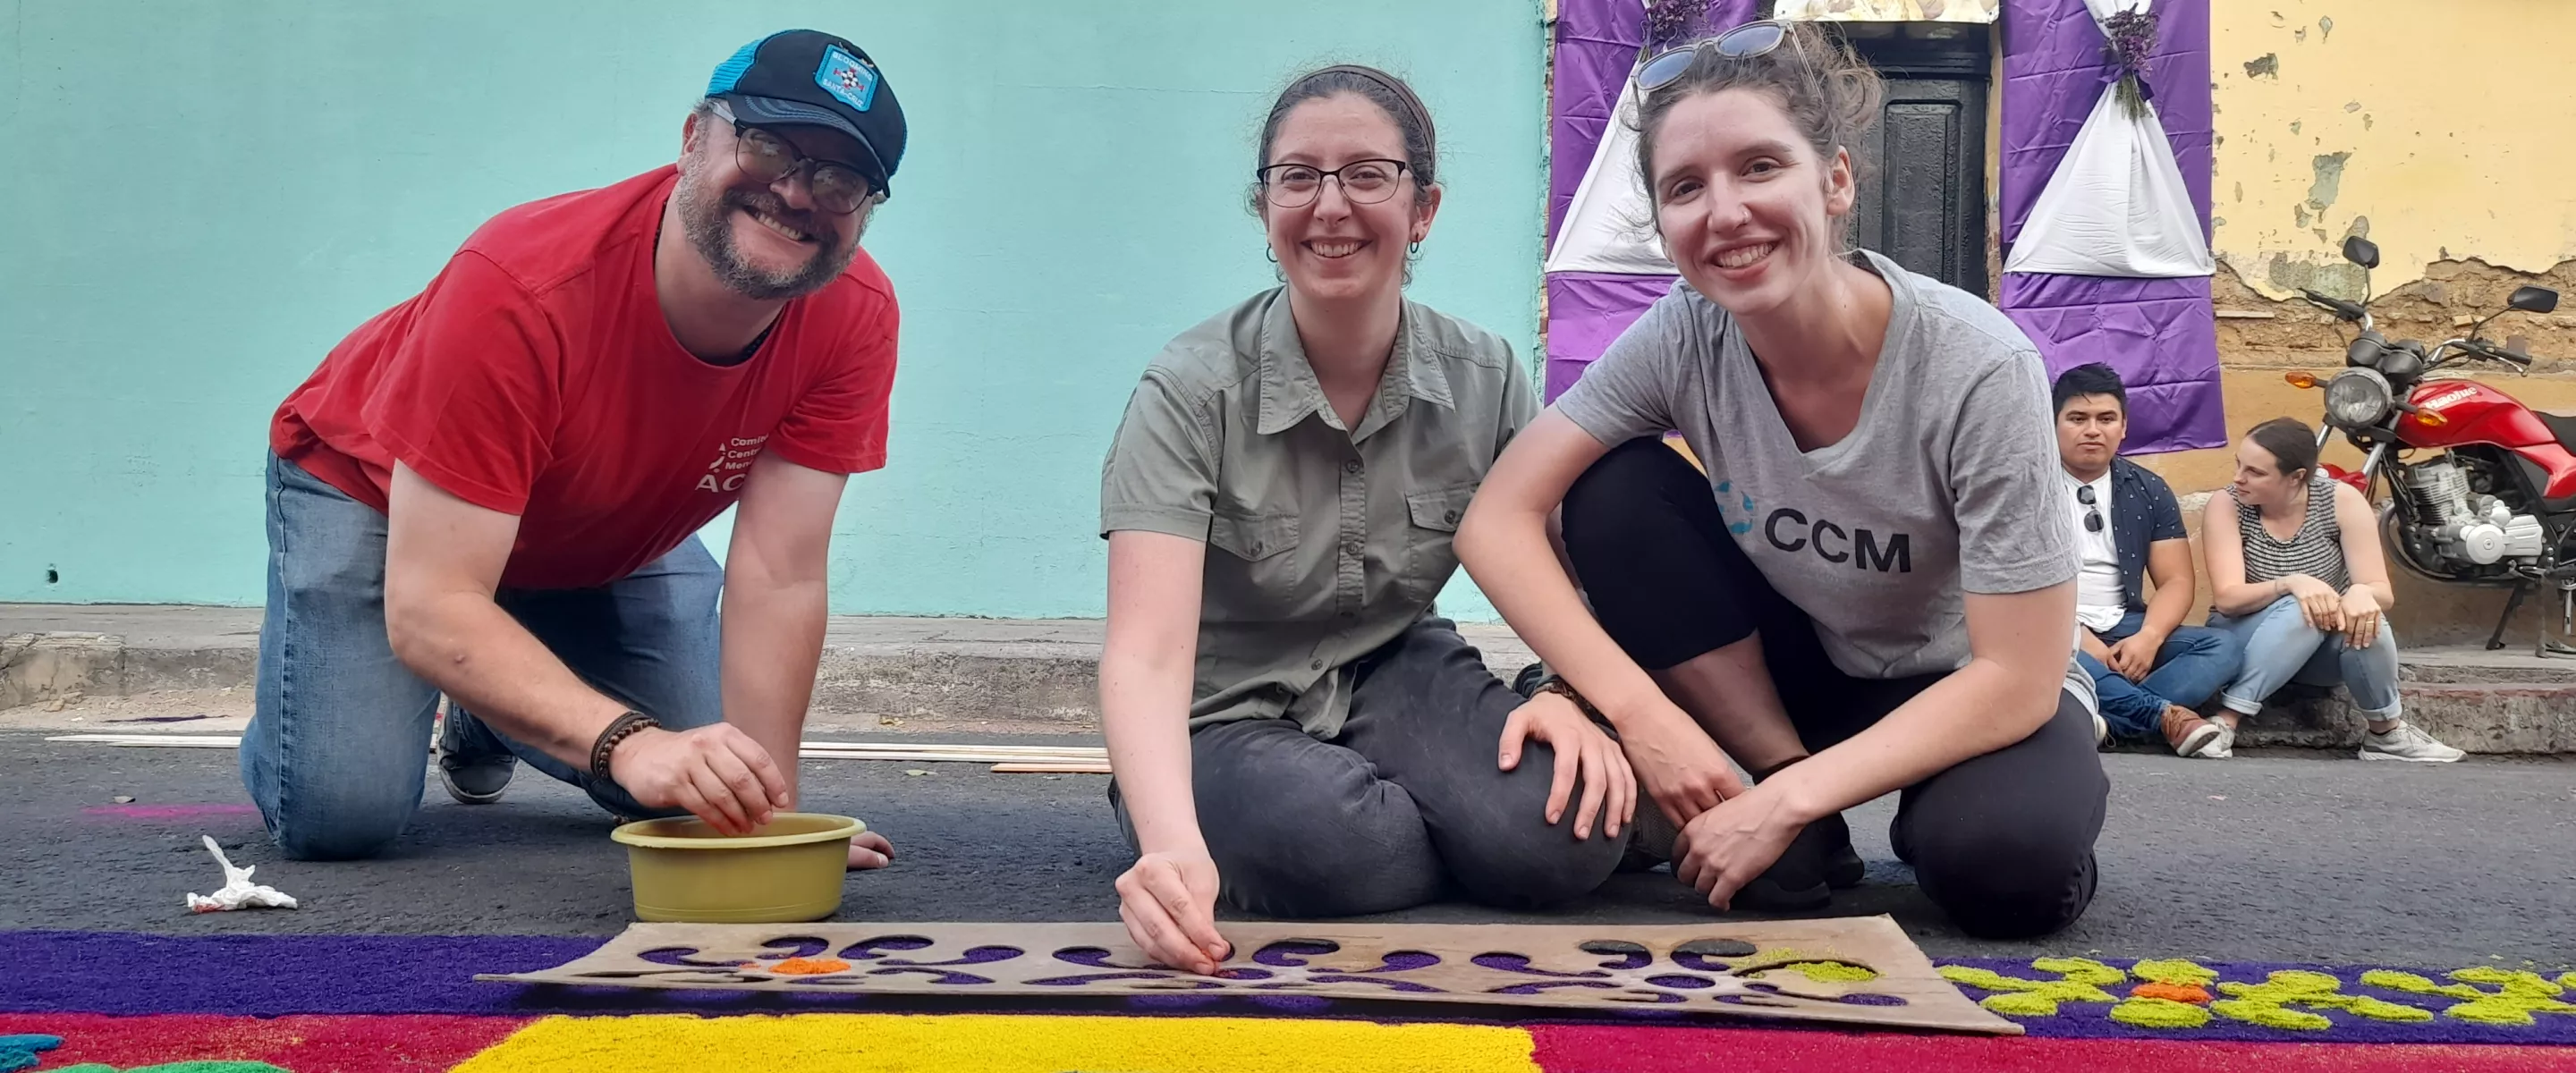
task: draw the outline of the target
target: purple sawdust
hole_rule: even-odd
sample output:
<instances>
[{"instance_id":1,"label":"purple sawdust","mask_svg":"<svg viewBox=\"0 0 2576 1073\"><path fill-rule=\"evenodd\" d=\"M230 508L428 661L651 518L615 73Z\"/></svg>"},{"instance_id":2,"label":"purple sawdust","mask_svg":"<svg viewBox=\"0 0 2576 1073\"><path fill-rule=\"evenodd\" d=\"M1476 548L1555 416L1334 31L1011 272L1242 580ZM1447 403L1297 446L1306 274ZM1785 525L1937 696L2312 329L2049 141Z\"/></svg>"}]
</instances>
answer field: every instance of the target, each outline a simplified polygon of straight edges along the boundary
<instances>
[{"instance_id":1,"label":"purple sawdust","mask_svg":"<svg viewBox=\"0 0 2576 1073\"><path fill-rule=\"evenodd\" d=\"M512 984L473 981L474 974L531 972L561 965L601 946L599 937L278 935L191 937L72 931L0 931L0 1013L82 1012L121 1015L195 1013L269 1017L293 1014L446 1014L523 1016L549 1014L800 1012L969 1008L999 1012L1101 1012L1105 1007L1155 1016L1183 1004L1239 1004L1253 1012L1295 1015L1332 1011L1381 1019L1408 1019L1400 1008L1310 994L1153 995L1059 992L1063 999L1019 996L979 999L971 988L941 996L896 996L823 990L800 992ZM2531 1027L2492 1026L2438 1016L2455 1001L2360 985L2362 971L2386 967L2442 980L2457 966L2324 966L2313 964L2202 961L2224 980L2255 982L2289 968L2328 972L2344 982L2344 991L2429 1009L2438 1015L2427 1023L2380 1022L2324 1009L2334 1028L2315 1032L2269 1029L2219 1016L2199 1030L2150 1030L2109 1020L2107 1003L2062 1003L2057 1017L2013 1018L2035 1037L2261 1041L2265 1042L2576 1045L2576 1017L2544 1015ZM1621 998L1619 1008L1509 1011L1495 1016L1555 1023L1686 1023L1711 1017L1706 1006L1655 1005ZM1937 965L1985 968L2014 978L2049 979L2025 959L1938 959ZM1455 1020L1494 1013L1466 1003L1430 1019ZM182 987L173 981L224 980L223 987ZM1740 1014L1760 1015L1762 1006L1729 1005ZM1178 974L1148 973L1148 977L1178 982ZM2105 961L2124 971L2134 962ZM1962 987L1972 999L1989 993Z\"/></svg>"},{"instance_id":2,"label":"purple sawdust","mask_svg":"<svg viewBox=\"0 0 2576 1073\"><path fill-rule=\"evenodd\" d=\"M1111 952L1105 948L1095 947L1071 947L1059 949L1052 955L1058 960L1074 964L1097 967L1130 967L1113 965L1109 960Z\"/></svg>"},{"instance_id":3,"label":"purple sawdust","mask_svg":"<svg viewBox=\"0 0 2576 1073\"><path fill-rule=\"evenodd\" d=\"M1667 974L1647 977L1646 982L1656 986L1681 989L1704 989L1714 986L1714 981L1706 977L1682 974Z\"/></svg>"},{"instance_id":4,"label":"purple sawdust","mask_svg":"<svg viewBox=\"0 0 2576 1073\"><path fill-rule=\"evenodd\" d=\"M829 941L819 937L807 936L787 936L766 940L760 945L777 952L761 956L765 959L774 957L784 959L811 958L824 952L829 946Z\"/></svg>"},{"instance_id":5,"label":"purple sawdust","mask_svg":"<svg viewBox=\"0 0 2576 1073\"><path fill-rule=\"evenodd\" d=\"M117 719L104 720L101 722L116 723L152 723L156 724L194 721L217 718L209 713L199 713L190 715L133 717Z\"/></svg>"},{"instance_id":6,"label":"purple sawdust","mask_svg":"<svg viewBox=\"0 0 2576 1073\"><path fill-rule=\"evenodd\" d=\"M1140 1007L1163 1009L1190 1009L1199 1008L1227 1001L1226 996L1196 993L1178 993L1174 994L1141 994L1130 996L1128 1000Z\"/></svg>"},{"instance_id":7,"label":"purple sawdust","mask_svg":"<svg viewBox=\"0 0 2576 1073\"><path fill-rule=\"evenodd\" d=\"M1838 1001L1845 1004L1876 1006L1898 1006L1907 1005L1907 1001L1897 996L1863 993L1851 993L1840 996Z\"/></svg>"}]
</instances>

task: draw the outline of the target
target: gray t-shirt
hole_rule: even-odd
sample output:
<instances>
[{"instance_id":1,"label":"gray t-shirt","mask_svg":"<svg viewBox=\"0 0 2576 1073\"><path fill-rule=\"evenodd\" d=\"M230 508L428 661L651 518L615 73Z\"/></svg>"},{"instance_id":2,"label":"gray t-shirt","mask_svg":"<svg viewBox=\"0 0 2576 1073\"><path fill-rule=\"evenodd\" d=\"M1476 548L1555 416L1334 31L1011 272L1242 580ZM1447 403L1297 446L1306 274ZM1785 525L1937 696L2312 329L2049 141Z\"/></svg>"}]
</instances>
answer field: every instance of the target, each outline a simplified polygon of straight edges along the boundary
<instances>
[{"instance_id":1,"label":"gray t-shirt","mask_svg":"<svg viewBox=\"0 0 2576 1073\"><path fill-rule=\"evenodd\" d=\"M1679 280L1553 405L1605 446L1677 429L1708 472L1722 514L1739 545L1774 588L1808 614L1836 667L1857 678L1882 679L1954 671L1971 658L1961 592L2008 594L2045 588L2074 579L2079 562L2067 513L2059 503L2058 463L2043 363L2031 341L1999 311L1975 297L1865 251L1861 263L1889 283L1893 296L1890 324L1856 426L1843 440L1812 452L1800 452L1744 339L1728 313ZM2070 634L2068 687L2090 706L2095 702L2090 678L2074 661Z\"/></svg>"}]
</instances>

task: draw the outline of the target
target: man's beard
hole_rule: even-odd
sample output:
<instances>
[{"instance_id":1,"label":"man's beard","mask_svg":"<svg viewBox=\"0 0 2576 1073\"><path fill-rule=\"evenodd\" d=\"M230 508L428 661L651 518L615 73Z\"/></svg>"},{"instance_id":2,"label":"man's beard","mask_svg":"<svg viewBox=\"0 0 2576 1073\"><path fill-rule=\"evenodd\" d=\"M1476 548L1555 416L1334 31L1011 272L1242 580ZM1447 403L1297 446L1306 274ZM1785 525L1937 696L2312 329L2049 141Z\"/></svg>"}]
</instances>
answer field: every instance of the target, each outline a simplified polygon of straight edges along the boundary
<instances>
[{"instance_id":1,"label":"man's beard","mask_svg":"<svg viewBox=\"0 0 2576 1073\"><path fill-rule=\"evenodd\" d=\"M855 257L859 236L864 234L873 206L864 204L858 213L854 233L846 243L837 240L837 231L820 212L798 212L790 209L773 193L765 189L725 189L711 200L709 191L692 177L684 176L675 191L686 236L721 284L755 300L789 299L816 292L838 276ZM801 267L783 274L762 271L746 263L735 243L729 219L734 209L765 214L824 242Z\"/></svg>"}]
</instances>

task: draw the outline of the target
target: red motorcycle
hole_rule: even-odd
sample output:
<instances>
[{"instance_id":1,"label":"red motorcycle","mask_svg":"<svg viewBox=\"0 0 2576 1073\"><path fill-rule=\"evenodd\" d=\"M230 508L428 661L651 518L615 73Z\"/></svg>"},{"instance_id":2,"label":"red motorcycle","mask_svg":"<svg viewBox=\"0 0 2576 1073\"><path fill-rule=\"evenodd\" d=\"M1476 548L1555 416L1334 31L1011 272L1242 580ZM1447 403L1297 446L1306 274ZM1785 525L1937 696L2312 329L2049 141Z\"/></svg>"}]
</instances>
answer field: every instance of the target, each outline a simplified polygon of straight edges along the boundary
<instances>
[{"instance_id":1,"label":"red motorcycle","mask_svg":"<svg viewBox=\"0 0 2576 1073\"><path fill-rule=\"evenodd\" d=\"M2346 367L2323 382L2325 407L2320 446L2338 429L2367 459L2357 472L2325 464L2327 475L2351 485L2378 503L2385 549L2404 569L2437 583L2513 589L2486 648L2501 649L2504 627L2536 588L2560 593L2563 634L2576 624L2576 417L2541 412L2485 384L2432 374L2468 361L2490 362L2527 374L2532 358L2481 338L2481 329L2506 311L2550 313L2559 296L2548 287L2522 286L2498 309L2457 337L2429 347L2415 340L2391 340L2373 328L2367 306L2302 289L2305 300L2361 327L2346 350ZM2345 240L2344 257L2366 268L2376 268L2380 256L2375 244L2357 236ZM2542 637L2535 654L2576 656L2576 648ZM2302 371L2287 378L2302 389L2319 386L2318 378ZM2385 498L2372 490L2382 480Z\"/></svg>"}]
</instances>

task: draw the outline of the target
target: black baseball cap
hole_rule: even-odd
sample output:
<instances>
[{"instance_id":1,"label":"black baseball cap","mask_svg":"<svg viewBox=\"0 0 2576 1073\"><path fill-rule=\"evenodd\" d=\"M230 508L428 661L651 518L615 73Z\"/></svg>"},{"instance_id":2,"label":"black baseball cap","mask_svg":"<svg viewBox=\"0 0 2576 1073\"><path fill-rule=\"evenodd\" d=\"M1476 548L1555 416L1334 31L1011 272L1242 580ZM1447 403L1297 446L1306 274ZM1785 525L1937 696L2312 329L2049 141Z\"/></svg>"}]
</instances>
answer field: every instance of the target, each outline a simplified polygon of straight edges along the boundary
<instances>
[{"instance_id":1,"label":"black baseball cap","mask_svg":"<svg viewBox=\"0 0 2576 1073\"><path fill-rule=\"evenodd\" d=\"M852 161L881 193L890 194L890 180L904 151L907 127L898 101L873 61L861 48L843 38L810 29L780 31L745 45L715 70L705 95L726 100L738 120L747 125L803 124L830 127L858 140L872 159Z\"/></svg>"}]
</instances>

